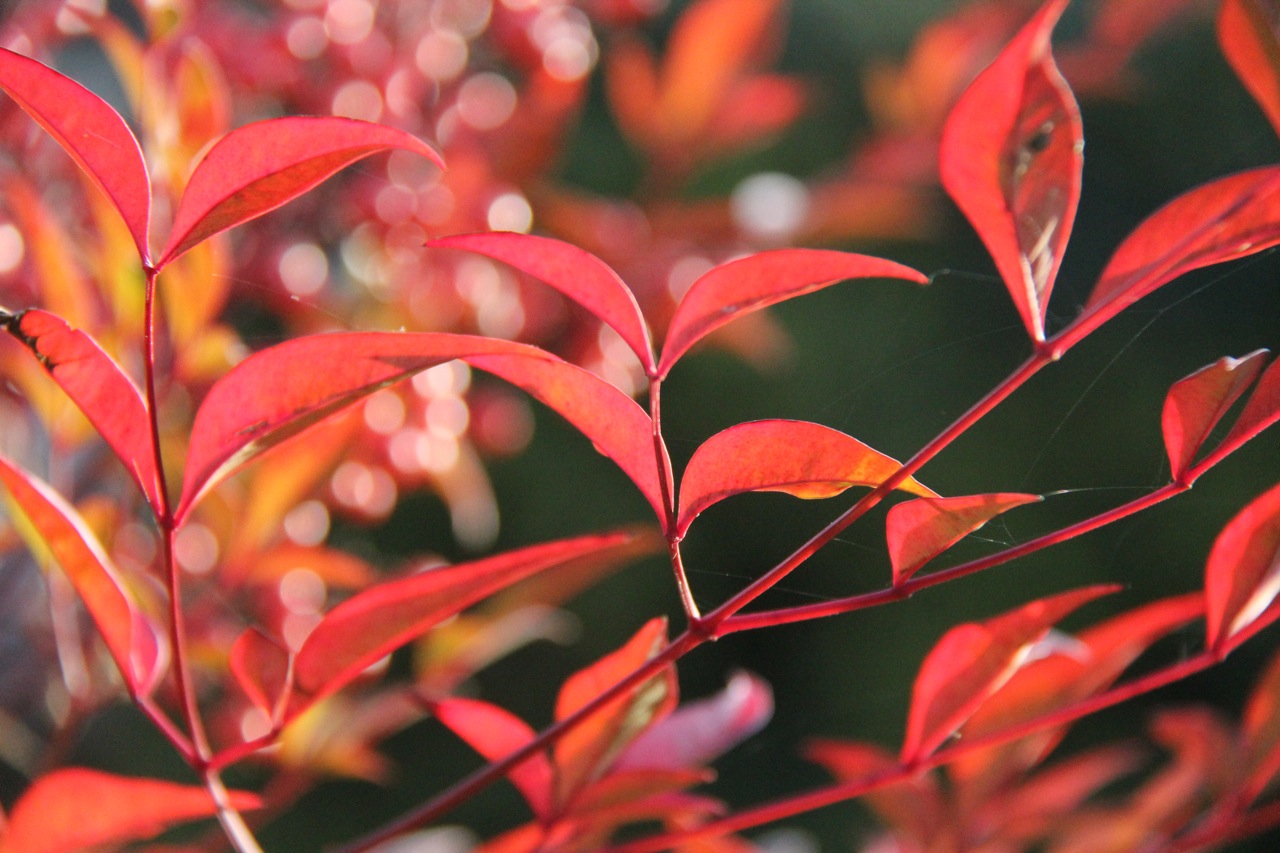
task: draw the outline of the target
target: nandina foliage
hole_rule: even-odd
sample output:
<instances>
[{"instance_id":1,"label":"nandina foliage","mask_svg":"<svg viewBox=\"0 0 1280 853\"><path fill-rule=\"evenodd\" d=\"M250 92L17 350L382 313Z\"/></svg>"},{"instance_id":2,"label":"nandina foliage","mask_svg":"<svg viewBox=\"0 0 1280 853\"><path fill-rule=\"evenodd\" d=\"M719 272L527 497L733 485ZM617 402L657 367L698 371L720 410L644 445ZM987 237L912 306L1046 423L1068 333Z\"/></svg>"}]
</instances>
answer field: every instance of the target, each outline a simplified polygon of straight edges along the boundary
<instances>
[{"instance_id":1,"label":"nandina foliage","mask_svg":"<svg viewBox=\"0 0 1280 853\"><path fill-rule=\"evenodd\" d=\"M780 788L765 760L739 770L761 801L726 803L711 764L765 727L778 707L811 705L742 670L713 695L681 703L677 665L713 640L888 605L1079 537L1181 494L1280 420L1280 364L1265 348L1214 360L1169 385L1150 432L1162 435L1168 469L1139 496L964 560L979 531L1050 507L1024 484L971 483L950 493L923 467L1125 310L1194 270L1259 254L1280 243L1280 166L1256 166L1182 189L1119 240L1078 311L1059 301L1086 182L1081 96L1114 95L1132 53L1194 3L1113 2L1091 11L1081 39L1058 51L1054 33L1070 2L976 2L927 28L904 64L869 76L866 99L879 127L840 170L808 179L758 174L725 199L707 201L700 182L729 156L765 146L821 101L806 80L771 70L788 9L779 0L695 0L678 8L661 50L642 36L655 10L639 0L267 3L251 21L230 4L137 4L126 21L78 4L23 4L4 25L0 72L4 212L0 366L11 390L0 402L5 560L35 559L48 616L30 621L48 655L34 662L43 705L5 711L4 763L24 778L0 821L0 851L261 849L259 838L286 836L300 796L334 775L394 784L385 739L406 727L465 742L485 763L394 817L353 812L344 850L434 843L420 834L503 779L524 802L476 847L489 853L758 850L742 833L845 800L862 799L882 824L878 850L1198 850L1280 826L1280 656L1255 678L1238 720L1213 707L1158 707L1148 735L1169 757L1154 769L1132 741L1057 755L1070 728L1106 708L1192 678L1266 636L1280 612L1280 487L1272 453L1261 491L1236 505L1203 555L1203 583L1141 601L1117 560L1095 569L1087 586L1060 579L933 628L910 689L895 697L904 736L897 747L829 736L795 747L835 779L803 793ZM950 283L892 259L817 245L857 238L928 238L941 221L937 184L985 246L1030 355L928 441L887 453L835 426L787 416L722 423L702 439L670 427L682 373L711 346L772 370L789 341L767 308L839 286L868 294L894 288L925 301ZM529 441L532 399L613 464L619 503L652 512L639 526L495 546L498 509L482 456L518 453ZM622 637L530 701L492 689L482 670L532 641L573 634L563 604L630 561L659 554L676 617L627 604L625 627L583 611L585 633ZM695 540L736 509L776 500L764 492L841 505L806 540L782 523L772 538L803 543L776 562L731 573L746 579L708 608ZM641 160L634 199L587 195L556 172L597 60L616 127ZM1223 57L1273 127L1280 130L1280 7L1267 0L1222 0L1215 23ZM182 782L86 768L73 748L105 709L129 704L191 772ZM750 609L885 502L883 550L849 575L882 579L805 605ZM393 515L402 493L422 486L443 499L463 560L440 559L455 544L418 537L402 567L352 532ZM54 65L71 34L95 41L124 93L117 107ZM238 309L253 301L279 339L265 343ZM202 819L209 831L165 832Z\"/></svg>"}]
</instances>

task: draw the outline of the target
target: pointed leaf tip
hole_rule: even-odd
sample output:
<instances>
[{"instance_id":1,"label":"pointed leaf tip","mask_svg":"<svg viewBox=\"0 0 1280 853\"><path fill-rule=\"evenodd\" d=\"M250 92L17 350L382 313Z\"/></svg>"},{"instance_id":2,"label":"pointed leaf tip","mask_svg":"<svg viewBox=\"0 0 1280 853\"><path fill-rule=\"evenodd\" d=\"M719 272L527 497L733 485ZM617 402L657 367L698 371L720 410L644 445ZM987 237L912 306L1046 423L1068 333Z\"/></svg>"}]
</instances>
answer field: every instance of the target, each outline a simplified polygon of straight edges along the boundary
<instances>
[{"instance_id":1,"label":"pointed leaf tip","mask_svg":"<svg viewBox=\"0 0 1280 853\"><path fill-rule=\"evenodd\" d=\"M1080 194L1083 159L1083 131L1078 107L1050 52L1050 36L1068 0L1049 0L986 70L979 75L960 98L944 125L939 156L941 183L985 243L1033 340L1043 341L1048 301L1072 228Z\"/></svg>"},{"instance_id":2,"label":"pointed leaf tip","mask_svg":"<svg viewBox=\"0 0 1280 853\"><path fill-rule=\"evenodd\" d=\"M233 130L212 146L195 168L179 202L169 241L155 265L160 269L203 240L270 211L308 191L344 167L374 153L398 148L420 154L443 168L443 162L434 149L412 135L392 127L337 116L291 116L260 121Z\"/></svg>"},{"instance_id":3,"label":"pointed leaf tip","mask_svg":"<svg viewBox=\"0 0 1280 853\"><path fill-rule=\"evenodd\" d=\"M1173 478L1178 481L1183 476L1215 426L1230 407L1245 391L1264 367L1267 350L1257 350L1238 359L1225 357L1176 382L1170 389L1163 406L1162 429Z\"/></svg>"},{"instance_id":4,"label":"pointed leaf tip","mask_svg":"<svg viewBox=\"0 0 1280 853\"><path fill-rule=\"evenodd\" d=\"M1247 628L1268 610L1280 589L1280 485L1277 485L1250 503L1225 526L1216 540L1206 564L1205 593L1207 643L1212 650L1224 653L1234 647L1236 635Z\"/></svg>"},{"instance_id":5,"label":"pointed leaf tip","mask_svg":"<svg viewBox=\"0 0 1280 853\"><path fill-rule=\"evenodd\" d=\"M930 560L942 553L964 537L980 528L996 516L1014 507L1042 500L1038 494L997 493L949 498L924 498L898 504L890 509L886 518L886 532L895 586L905 581Z\"/></svg>"},{"instance_id":6,"label":"pointed leaf tip","mask_svg":"<svg viewBox=\"0 0 1280 853\"><path fill-rule=\"evenodd\" d=\"M695 451L681 481L677 531L682 537L694 519L714 503L740 493L756 491L782 492L805 500L832 497L855 485L877 487L898 472L902 464L841 432L819 424L788 420L764 420L739 424L712 436ZM934 497L935 493L909 476L896 487L911 494Z\"/></svg>"},{"instance_id":7,"label":"pointed leaf tip","mask_svg":"<svg viewBox=\"0 0 1280 853\"><path fill-rule=\"evenodd\" d=\"M37 61L0 47L0 87L58 142L110 201L121 216L135 244L139 257L144 263L149 260L148 237L151 197L150 183L142 153L136 138L118 113L107 103L82 85Z\"/></svg>"}]
</instances>

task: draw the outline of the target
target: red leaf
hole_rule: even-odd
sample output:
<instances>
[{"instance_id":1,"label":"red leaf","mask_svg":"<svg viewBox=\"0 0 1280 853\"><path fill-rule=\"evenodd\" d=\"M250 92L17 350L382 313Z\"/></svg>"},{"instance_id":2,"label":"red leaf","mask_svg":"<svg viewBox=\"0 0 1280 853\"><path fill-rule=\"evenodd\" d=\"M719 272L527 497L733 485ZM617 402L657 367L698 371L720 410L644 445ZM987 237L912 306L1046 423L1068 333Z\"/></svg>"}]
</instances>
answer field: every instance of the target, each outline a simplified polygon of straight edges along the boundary
<instances>
[{"instance_id":1,"label":"red leaf","mask_svg":"<svg viewBox=\"0 0 1280 853\"><path fill-rule=\"evenodd\" d=\"M732 495L753 491L780 491L804 499L830 498L855 485L876 487L898 471L901 463L836 430L809 422L785 420L764 420L739 424L712 436L695 451L681 481L678 533L682 537L695 517L709 506ZM913 494L932 497L937 495L910 477L896 487Z\"/></svg>"},{"instance_id":2,"label":"red leaf","mask_svg":"<svg viewBox=\"0 0 1280 853\"><path fill-rule=\"evenodd\" d=\"M1266 611L1280 589L1280 484L1253 501L1224 527L1214 544L1206 565L1205 589L1207 642L1211 649L1223 653L1231 648L1231 639Z\"/></svg>"},{"instance_id":3,"label":"red leaf","mask_svg":"<svg viewBox=\"0 0 1280 853\"><path fill-rule=\"evenodd\" d=\"M1265 371L1252 392L1233 427L1215 451L1213 456L1224 456L1230 453L1254 437L1263 430L1280 420L1280 359L1276 359Z\"/></svg>"},{"instance_id":4,"label":"red leaf","mask_svg":"<svg viewBox=\"0 0 1280 853\"><path fill-rule=\"evenodd\" d=\"M928 278L913 269L884 259L838 251L805 249L784 249L759 253L719 265L698 278L684 295L673 316L666 335L658 375L663 378L675 363L693 344L712 331L743 315L851 278L897 278L924 284Z\"/></svg>"},{"instance_id":5,"label":"red leaf","mask_svg":"<svg viewBox=\"0 0 1280 853\"><path fill-rule=\"evenodd\" d=\"M927 656L916 678L901 760L910 764L932 753L974 713L1025 661L1034 643L1043 637L1052 625L1080 606L1101 596L1118 591L1119 587L1104 585L1083 588L1032 602L986 622L962 624L948 631Z\"/></svg>"},{"instance_id":6,"label":"red leaf","mask_svg":"<svg viewBox=\"0 0 1280 853\"><path fill-rule=\"evenodd\" d=\"M654 358L649 330L633 294L616 272L597 257L569 243L549 238L509 232L491 232L450 236L427 241L427 247L463 249L499 260L541 280L581 305L619 334L637 356L647 373L654 371Z\"/></svg>"},{"instance_id":7,"label":"red leaf","mask_svg":"<svg viewBox=\"0 0 1280 853\"><path fill-rule=\"evenodd\" d=\"M217 807L210 793L203 788L152 779L124 777L82 768L65 768L40 776L20 798L11 813L3 844L5 853L82 853L86 850L150 838L178 823L216 815ZM258 796L243 792L230 792L230 804L239 811L260 808Z\"/></svg>"},{"instance_id":8,"label":"red leaf","mask_svg":"<svg viewBox=\"0 0 1280 853\"><path fill-rule=\"evenodd\" d=\"M93 425L123 463L154 509L159 512L161 508L159 485L151 442L149 413L140 392L115 361L88 335L72 328L62 319L45 311L31 309L0 320L12 334L28 346L45 369Z\"/></svg>"},{"instance_id":9,"label":"red leaf","mask_svg":"<svg viewBox=\"0 0 1280 853\"><path fill-rule=\"evenodd\" d=\"M251 626L243 632L232 645L229 657L229 669L252 704L273 722L278 721L283 710L282 701L292 679L290 653L284 646L258 629Z\"/></svg>"},{"instance_id":10,"label":"red leaf","mask_svg":"<svg viewBox=\"0 0 1280 853\"><path fill-rule=\"evenodd\" d=\"M1220 48L1234 71L1264 112L1274 128L1280 134L1280 44L1277 40L1276 26L1280 21L1280 9L1273 0L1222 0L1217 21L1217 32Z\"/></svg>"},{"instance_id":11,"label":"red leaf","mask_svg":"<svg viewBox=\"0 0 1280 853\"><path fill-rule=\"evenodd\" d=\"M628 746L611 768L613 772L643 769L648 770L694 769L712 761L764 727L772 716L773 706L772 692L767 682L749 673L740 672L735 674L719 694L681 707L649 728Z\"/></svg>"},{"instance_id":12,"label":"red leaf","mask_svg":"<svg viewBox=\"0 0 1280 853\"><path fill-rule=\"evenodd\" d=\"M469 699L451 698L433 704L432 710L436 718L489 761L496 761L512 753L534 739L536 733L521 720L501 708L488 703ZM552 800L554 780L554 771L549 760L544 752L538 752L509 772L508 777L524 798L539 821L548 821L552 816Z\"/></svg>"},{"instance_id":13,"label":"red leaf","mask_svg":"<svg viewBox=\"0 0 1280 853\"><path fill-rule=\"evenodd\" d=\"M1083 153L1082 125L1074 97L1058 70L1050 50L1050 35L1068 0L1049 0L988 68L975 79L951 111L943 131L940 150L940 175L944 187L978 232L996 264L1030 335L1037 341L1044 340L1044 320L1053 284L1071 231L1080 194Z\"/></svg>"},{"instance_id":14,"label":"red leaf","mask_svg":"<svg viewBox=\"0 0 1280 853\"><path fill-rule=\"evenodd\" d=\"M154 685L164 662L157 631L138 608L101 545L76 510L47 484L0 457L0 483L8 493L10 513L30 547L38 555L51 554L73 585L102 636L112 657L133 694L147 694Z\"/></svg>"},{"instance_id":15,"label":"red leaf","mask_svg":"<svg viewBox=\"0 0 1280 853\"><path fill-rule=\"evenodd\" d=\"M155 266L160 269L204 239L275 209L309 190L344 167L369 155L391 149L402 149L417 153L444 167L438 153L415 137L395 128L342 117L293 116L259 121L231 131L212 147L194 169L177 208L170 238Z\"/></svg>"},{"instance_id":16,"label":"red leaf","mask_svg":"<svg viewBox=\"0 0 1280 853\"><path fill-rule=\"evenodd\" d=\"M925 498L898 504L889 510L886 520L886 533L895 586L906 580L926 563L972 532L980 528L992 518L1014 507L1042 500L1039 495L1008 493L989 494L948 498Z\"/></svg>"},{"instance_id":17,"label":"red leaf","mask_svg":"<svg viewBox=\"0 0 1280 853\"><path fill-rule=\"evenodd\" d=\"M935 837L938 829L947 818L948 808L934 774L925 773L899 782L873 788L861 797L887 825L908 834L923 846ZM901 767L893 755L877 746L862 743L827 739L814 739L805 744L804 758L819 764L840 782L856 782L899 772Z\"/></svg>"},{"instance_id":18,"label":"red leaf","mask_svg":"<svg viewBox=\"0 0 1280 853\"><path fill-rule=\"evenodd\" d=\"M315 698L335 692L360 675L363 670L398 647L419 636L443 620L487 596L537 572L629 544L633 536L627 532L580 537L541 544L471 562L435 568L369 588L337 606L323 618L301 646L295 662L296 684Z\"/></svg>"},{"instance_id":19,"label":"red leaf","mask_svg":"<svg viewBox=\"0 0 1280 853\"><path fill-rule=\"evenodd\" d=\"M535 347L483 337L432 333L413 334L372 332L319 335L297 338L250 356L217 381L200 407L193 426L183 490L175 517L181 520L201 494L264 451L377 390L431 366L457 358L518 385L565 417L625 471L662 518L662 502L649 417L636 403L612 385Z\"/></svg>"},{"instance_id":20,"label":"red leaf","mask_svg":"<svg viewBox=\"0 0 1280 853\"><path fill-rule=\"evenodd\" d=\"M143 156L135 137L119 114L102 99L78 83L37 61L0 47L0 86L59 143L110 200L122 217L133 239L140 258L145 262L149 259L148 238L150 207L150 184Z\"/></svg>"},{"instance_id":21,"label":"red leaf","mask_svg":"<svg viewBox=\"0 0 1280 853\"><path fill-rule=\"evenodd\" d=\"M1174 480L1181 478L1218 421L1254 380L1265 364L1266 350L1257 350L1239 359L1224 357L1180 380L1171 387L1164 404L1162 420L1164 438Z\"/></svg>"},{"instance_id":22,"label":"red leaf","mask_svg":"<svg viewBox=\"0 0 1280 853\"><path fill-rule=\"evenodd\" d=\"M1191 270L1254 254L1280 242L1280 167L1270 166L1239 173L1201 185L1172 200L1142 222L1119 246L1101 275L1083 311L1070 328L1074 338L1082 336L1154 290Z\"/></svg>"},{"instance_id":23,"label":"red leaf","mask_svg":"<svg viewBox=\"0 0 1280 853\"><path fill-rule=\"evenodd\" d=\"M558 741L554 748L554 761L557 771L556 806L562 810L568 808L583 787L605 772L622 749L652 723L670 713L678 697L674 668L668 665L661 672L631 691L605 704ZM554 719L563 720L583 707L658 654L667 643L667 620L661 617L650 620L621 648L568 678L558 694Z\"/></svg>"}]
</instances>

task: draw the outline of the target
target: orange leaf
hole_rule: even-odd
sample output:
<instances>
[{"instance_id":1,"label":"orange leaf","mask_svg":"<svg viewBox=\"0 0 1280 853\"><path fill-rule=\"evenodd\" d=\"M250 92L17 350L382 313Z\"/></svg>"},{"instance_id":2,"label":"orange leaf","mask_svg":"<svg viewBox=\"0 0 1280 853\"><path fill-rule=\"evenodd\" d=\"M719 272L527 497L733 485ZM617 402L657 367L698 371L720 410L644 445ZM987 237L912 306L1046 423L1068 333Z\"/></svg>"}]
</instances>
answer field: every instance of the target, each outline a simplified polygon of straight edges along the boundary
<instances>
[{"instance_id":1,"label":"orange leaf","mask_svg":"<svg viewBox=\"0 0 1280 853\"><path fill-rule=\"evenodd\" d=\"M258 629L251 626L239 635L232 645L229 657L229 669L252 704L272 721L278 721L281 710L281 701L289 687L291 679L291 654L284 646Z\"/></svg>"},{"instance_id":2,"label":"orange leaf","mask_svg":"<svg viewBox=\"0 0 1280 853\"><path fill-rule=\"evenodd\" d=\"M906 580L926 563L972 532L980 528L992 518L1014 507L1042 500L1038 495L1006 493L947 498L925 498L898 504L889 510L886 520L886 532L895 586Z\"/></svg>"}]
</instances>

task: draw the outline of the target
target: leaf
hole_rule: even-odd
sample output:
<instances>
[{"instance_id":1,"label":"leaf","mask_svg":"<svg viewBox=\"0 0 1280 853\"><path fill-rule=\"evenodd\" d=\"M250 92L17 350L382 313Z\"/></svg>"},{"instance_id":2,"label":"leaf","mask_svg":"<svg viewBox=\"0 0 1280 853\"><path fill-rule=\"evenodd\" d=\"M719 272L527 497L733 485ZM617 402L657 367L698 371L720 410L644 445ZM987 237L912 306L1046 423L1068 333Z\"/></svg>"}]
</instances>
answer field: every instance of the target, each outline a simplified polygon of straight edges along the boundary
<instances>
[{"instance_id":1,"label":"leaf","mask_svg":"<svg viewBox=\"0 0 1280 853\"><path fill-rule=\"evenodd\" d=\"M151 838L178 823L216 815L217 807L210 793L203 788L152 779L119 776L83 768L63 768L39 777L19 799L9 817L8 830L3 839L4 853L82 853L86 850ZM230 803L236 810L251 810L262 806L258 796L245 792L230 792Z\"/></svg>"},{"instance_id":2,"label":"leaf","mask_svg":"<svg viewBox=\"0 0 1280 853\"><path fill-rule=\"evenodd\" d=\"M214 384L197 412L192 432L182 494L175 516L181 520L203 493L259 454L373 392L431 366L457 358L524 388L583 432L600 451L615 461L640 489L659 517L664 517L650 418L636 403L612 385L535 347L489 338L438 333L365 332L318 335L297 338L251 355Z\"/></svg>"},{"instance_id":3,"label":"leaf","mask_svg":"<svg viewBox=\"0 0 1280 853\"><path fill-rule=\"evenodd\" d=\"M738 317L797 296L813 292L849 278L897 278L924 284L928 278L909 267L876 257L836 251L807 249L782 249L755 254L719 265L698 278L690 287L677 307L668 329L658 370L658 378L664 378L676 361L701 338Z\"/></svg>"},{"instance_id":4,"label":"leaf","mask_svg":"<svg viewBox=\"0 0 1280 853\"><path fill-rule=\"evenodd\" d=\"M1232 428L1213 454L1216 457L1224 456L1232 452L1280 419L1280 359L1276 359L1265 371L1255 387Z\"/></svg>"},{"instance_id":5,"label":"leaf","mask_svg":"<svg viewBox=\"0 0 1280 853\"><path fill-rule=\"evenodd\" d=\"M949 804L945 801L935 774L923 773L892 784L872 787L861 797L885 824L909 835L923 845L935 836L938 829L946 819ZM803 757L822 766L840 782L854 783L900 772L899 763L892 754L875 745L856 742L820 738L810 740L805 744Z\"/></svg>"},{"instance_id":6,"label":"leaf","mask_svg":"<svg viewBox=\"0 0 1280 853\"><path fill-rule=\"evenodd\" d=\"M674 667L667 666L643 684L603 705L556 743L553 760L557 770L556 805L561 810L568 808L583 787L605 772L622 749L653 722L669 714L678 698ZM642 666L661 651L667 641L667 621L660 616L649 621L621 648L568 678L557 696L555 719L560 722L593 701L604 692Z\"/></svg>"},{"instance_id":7,"label":"leaf","mask_svg":"<svg viewBox=\"0 0 1280 853\"><path fill-rule=\"evenodd\" d=\"M111 106L85 87L37 61L0 47L0 86L59 143L94 183L110 200L123 219L135 244L140 259L145 263L149 259L148 240L151 189L144 158L136 139L122 118Z\"/></svg>"},{"instance_id":8,"label":"leaf","mask_svg":"<svg viewBox=\"0 0 1280 853\"><path fill-rule=\"evenodd\" d=\"M103 548L76 510L46 483L14 466L5 457L0 457L0 483L8 493L10 513L28 545L38 555L51 554L71 582L102 636L111 655L132 693L139 695L148 694L161 673L165 655L159 644L159 634L137 606Z\"/></svg>"},{"instance_id":9,"label":"leaf","mask_svg":"<svg viewBox=\"0 0 1280 853\"><path fill-rule=\"evenodd\" d=\"M1151 292L1191 270L1251 255L1280 242L1280 167L1272 166L1247 171L1208 182L1173 199L1142 222L1119 246L1104 269L1084 309L1068 330L1073 338L1079 338Z\"/></svg>"},{"instance_id":10,"label":"leaf","mask_svg":"<svg viewBox=\"0 0 1280 853\"><path fill-rule=\"evenodd\" d=\"M1058 621L1085 603L1119 590L1118 586L1100 585L1075 590L1035 601L983 623L965 623L949 630L928 654L916 678L901 758L905 764L911 764L931 754L955 732L1025 661L1033 645Z\"/></svg>"},{"instance_id":11,"label":"leaf","mask_svg":"<svg viewBox=\"0 0 1280 853\"><path fill-rule=\"evenodd\" d=\"M681 480L678 536L683 536L694 518L711 505L730 496L751 491L776 491L808 500L835 496L855 485L876 487L899 471L902 464L839 431L811 422L784 420L763 420L739 424L712 436L695 451ZM909 493L932 497L936 494L909 476L896 487Z\"/></svg>"},{"instance_id":12,"label":"leaf","mask_svg":"<svg viewBox=\"0 0 1280 853\"><path fill-rule=\"evenodd\" d=\"M1280 9L1273 0L1222 0L1217 20L1217 32L1219 45L1225 57L1238 77L1259 105L1276 131L1280 134L1280 44L1277 40L1276 28L1280 21Z\"/></svg>"},{"instance_id":13,"label":"leaf","mask_svg":"<svg viewBox=\"0 0 1280 853\"><path fill-rule=\"evenodd\" d=\"M1181 479L1212 430L1224 414L1244 392L1263 368L1267 351L1259 349L1238 359L1225 357L1180 380L1171 387L1164 404L1162 419L1163 434L1174 480Z\"/></svg>"},{"instance_id":14,"label":"leaf","mask_svg":"<svg viewBox=\"0 0 1280 853\"><path fill-rule=\"evenodd\" d=\"M745 672L737 672L718 695L682 706L649 728L631 743L612 766L611 771L694 769L714 760L742 741L761 730L771 718L774 706L771 688L763 679Z\"/></svg>"},{"instance_id":15,"label":"leaf","mask_svg":"<svg viewBox=\"0 0 1280 853\"><path fill-rule=\"evenodd\" d=\"M654 358L649 329L632 292L612 268L595 256L569 243L549 238L510 232L490 232L449 236L428 241L427 247L467 250L496 259L539 279L581 305L619 334L637 356L647 373L654 371Z\"/></svg>"},{"instance_id":16,"label":"leaf","mask_svg":"<svg viewBox=\"0 0 1280 853\"><path fill-rule=\"evenodd\" d=\"M336 116L294 116L258 121L232 131L212 146L194 170L179 202L169 241L155 265L158 270L205 239L276 208L305 193L347 165L372 154L391 149L402 149L420 154L443 168L443 162L433 149L410 134L392 127Z\"/></svg>"},{"instance_id":17,"label":"leaf","mask_svg":"<svg viewBox=\"0 0 1280 853\"><path fill-rule=\"evenodd\" d=\"M1207 643L1212 650L1224 655L1233 645L1232 638L1264 613L1280 590L1280 485L1277 485L1250 503L1224 527L1215 542L1206 565L1205 590Z\"/></svg>"},{"instance_id":18,"label":"leaf","mask_svg":"<svg viewBox=\"0 0 1280 853\"><path fill-rule=\"evenodd\" d=\"M886 520L886 533L895 586L901 584L929 561L996 516L1014 507L1042 500L1040 495L1006 493L989 494L948 498L924 498L897 504L889 510Z\"/></svg>"},{"instance_id":19,"label":"leaf","mask_svg":"<svg viewBox=\"0 0 1280 853\"><path fill-rule=\"evenodd\" d=\"M1050 295L1071 231L1080 194L1083 159L1082 123L1073 95L1058 70L1050 50L1050 35L1068 0L1049 0L986 70L981 73L959 99L944 125L939 156L942 185L976 230L992 256L1032 339L1044 341L1044 322Z\"/></svg>"},{"instance_id":20,"label":"leaf","mask_svg":"<svg viewBox=\"0 0 1280 853\"><path fill-rule=\"evenodd\" d=\"M162 511L159 482L151 441L149 412L140 392L115 361L88 335L72 328L62 319L45 311L30 309L15 315L0 316L0 321L11 334L27 346L49 374L93 425L123 463L156 512Z\"/></svg>"},{"instance_id":21,"label":"leaf","mask_svg":"<svg viewBox=\"0 0 1280 853\"><path fill-rule=\"evenodd\" d=\"M295 663L296 686L312 695L311 701L336 691L360 675L362 671L403 644L415 639L443 620L487 596L537 572L629 544L632 536L626 532L578 537L535 545L472 562L434 568L369 588L342 603L324 616L299 649Z\"/></svg>"},{"instance_id":22,"label":"leaf","mask_svg":"<svg viewBox=\"0 0 1280 853\"><path fill-rule=\"evenodd\" d=\"M469 699L449 698L432 704L432 710L436 718L489 761L499 760L521 748L534 739L536 733L521 720L501 708L488 703ZM554 771L545 752L537 752L528 759L520 763L508 773L508 777L524 798L537 818L545 822L553 817L552 806Z\"/></svg>"},{"instance_id":23,"label":"leaf","mask_svg":"<svg viewBox=\"0 0 1280 853\"><path fill-rule=\"evenodd\" d=\"M282 710L281 701L289 688L292 678L290 653L282 644L255 627L249 627L237 637L230 650L228 665L233 676L253 705L272 721L278 721Z\"/></svg>"}]
</instances>

